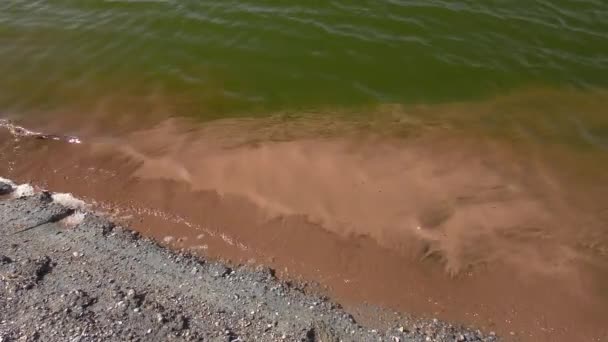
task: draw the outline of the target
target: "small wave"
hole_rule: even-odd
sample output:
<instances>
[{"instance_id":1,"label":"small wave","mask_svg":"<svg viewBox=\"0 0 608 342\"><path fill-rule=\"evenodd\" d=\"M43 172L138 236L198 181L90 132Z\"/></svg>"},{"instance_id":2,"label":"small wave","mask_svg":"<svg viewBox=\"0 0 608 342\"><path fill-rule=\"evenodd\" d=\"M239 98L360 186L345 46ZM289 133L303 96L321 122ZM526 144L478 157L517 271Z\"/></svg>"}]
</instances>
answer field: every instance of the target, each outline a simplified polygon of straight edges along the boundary
<instances>
[{"instance_id":1,"label":"small wave","mask_svg":"<svg viewBox=\"0 0 608 342\"><path fill-rule=\"evenodd\" d=\"M49 140L61 141L72 144L81 144L82 142L80 138L73 136L69 136L49 134L44 133L30 130L24 127L17 125L6 119L0 119L0 128L4 128L8 130L10 134L17 138L22 137L31 137L36 139Z\"/></svg>"}]
</instances>

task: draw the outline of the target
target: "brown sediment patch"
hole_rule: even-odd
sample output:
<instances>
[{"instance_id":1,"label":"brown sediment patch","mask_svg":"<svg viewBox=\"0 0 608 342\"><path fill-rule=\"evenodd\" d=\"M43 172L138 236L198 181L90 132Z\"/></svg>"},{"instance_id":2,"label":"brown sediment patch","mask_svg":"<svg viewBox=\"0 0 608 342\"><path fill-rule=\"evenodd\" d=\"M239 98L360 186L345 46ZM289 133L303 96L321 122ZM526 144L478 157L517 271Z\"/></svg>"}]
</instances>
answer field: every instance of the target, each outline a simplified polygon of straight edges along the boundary
<instances>
[{"instance_id":1,"label":"brown sediment patch","mask_svg":"<svg viewBox=\"0 0 608 342\"><path fill-rule=\"evenodd\" d=\"M607 194L605 178L572 179L570 169L586 169L586 156L576 156L552 145L513 146L500 141L462 135L450 130L429 130L404 140L351 132L335 136L292 136L291 130L269 125L263 120L215 122L200 126L173 119L149 128L108 136L82 137L83 145L67 145L57 141L23 140L16 142L9 135L3 138L1 174L94 200L144 233L181 248L191 248L207 255L244 262L252 259L275 267L284 275L318 280L344 303L370 302L417 314L471 323L525 341L605 338L608 298L604 295L608 270L608 241L604 199ZM593 156L595 162L607 165L601 154Z\"/></svg>"},{"instance_id":2,"label":"brown sediment patch","mask_svg":"<svg viewBox=\"0 0 608 342\"><path fill-rule=\"evenodd\" d=\"M580 203L576 190L559 181L558 174L528 151L524 156L504 145L467 138L451 138L432 136L401 141L389 141L362 137L314 139L238 145L218 141L204 131L183 131L174 124L166 123L152 129L133 133L118 140L93 144L95 153L110 155L114 158L126 158L133 166L130 175L136 179L149 181L164 180L186 184L190 192L216 192L220 200L229 201L231 197L245 200L263 213L256 221L269 221L297 215L311 223L343 236L358 235L369 236L388 248L418 255L417 246L422 242L426 256L438 255L449 273L457 274L471 266L499 261L520 263L531 268L531 261L538 262L537 271L559 270L554 265L566 266L576 252L558 249L567 246L569 227L584 225L578 232L595 231L605 222L596 218L592 202ZM525 245L529 240L546 240L543 248ZM594 192L600 195L604 189L600 183ZM524 261L517 261L520 254Z\"/></svg>"}]
</instances>

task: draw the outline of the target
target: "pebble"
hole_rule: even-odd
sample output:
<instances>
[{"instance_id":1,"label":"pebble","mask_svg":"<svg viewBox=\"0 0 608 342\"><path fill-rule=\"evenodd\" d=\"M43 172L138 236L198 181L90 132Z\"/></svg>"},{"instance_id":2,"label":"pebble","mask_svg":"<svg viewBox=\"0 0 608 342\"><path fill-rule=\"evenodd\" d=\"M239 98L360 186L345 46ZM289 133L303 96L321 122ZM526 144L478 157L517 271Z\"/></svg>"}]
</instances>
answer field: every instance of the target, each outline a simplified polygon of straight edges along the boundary
<instances>
[{"instance_id":1,"label":"pebble","mask_svg":"<svg viewBox=\"0 0 608 342\"><path fill-rule=\"evenodd\" d=\"M6 195L12 193L14 189L13 188L10 184L2 182L0 182L0 195Z\"/></svg>"},{"instance_id":2,"label":"pebble","mask_svg":"<svg viewBox=\"0 0 608 342\"><path fill-rule=\"evenodd\" d=\"M128 289L127 292L127 297L130 298L134 298L136 293L134 289Z\"/></svg>"}]
</instances>

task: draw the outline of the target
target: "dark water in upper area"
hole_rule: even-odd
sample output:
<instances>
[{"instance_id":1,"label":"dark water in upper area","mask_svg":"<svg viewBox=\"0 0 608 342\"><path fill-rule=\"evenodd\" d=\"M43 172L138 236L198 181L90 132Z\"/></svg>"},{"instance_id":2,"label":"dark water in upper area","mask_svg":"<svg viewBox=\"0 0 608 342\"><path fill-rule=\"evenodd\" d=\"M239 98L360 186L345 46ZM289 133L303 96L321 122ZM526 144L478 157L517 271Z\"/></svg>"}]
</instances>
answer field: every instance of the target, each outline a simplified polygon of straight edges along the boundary
<instances>
[{"instance_id":1,"label":"dark water in upper area","mask_svg":"<svg viewBox=\"0 0 608 342\"><path fill-rule=\"evenodd\" d=\"M531 87L594 89L608 86L608 2L597 0L522 1L424 0L303 1L249 0L207 1L184 0L4 0L0 4L0 110L22 111L90 101L121 92L138 95L159 94L182 106L177 116L221 117L235 112L244 113L385 103L426 104L488 99L494 96Z\"/></svg>"}]
</instances>

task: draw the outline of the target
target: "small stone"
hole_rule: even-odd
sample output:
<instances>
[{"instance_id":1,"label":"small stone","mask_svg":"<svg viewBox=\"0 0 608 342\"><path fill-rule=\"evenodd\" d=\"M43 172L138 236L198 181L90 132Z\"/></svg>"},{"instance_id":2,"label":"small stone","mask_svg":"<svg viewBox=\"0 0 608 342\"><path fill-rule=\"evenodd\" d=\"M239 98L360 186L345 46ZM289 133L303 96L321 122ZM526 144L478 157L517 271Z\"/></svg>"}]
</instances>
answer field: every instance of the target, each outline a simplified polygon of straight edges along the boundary
<instances>
[{"instance_id":1,"label":"small stone","mask_svg":"<svg viewBox=\"0 0 608 342\"><path fill-rule=\"evenodd\" d=\"M2 255L0 255L0 265L8 264L12 263L12 259L9 258L9 257Z\"/></svg>"},{"instance_id":2,"label":"small stone","mask_svg":"<svg viewBox=\"0 0 608 342\"><path fill-rule=\"evenodd\" d=\"M220 264L216 264L211 266L211 272L212 276L216 277L224 277L230 274L232 270L231 269Z\"/></svg>"},{"instance_id":3,"label":"small stone","mask_svg":"<svg viewBox=\"0 0 608 342\"><path fill-rule=\"evenodd\" d=\"M9 184L8 183L0 182L0 195L6 195L11 193L14 191L13 187Z\"/></svg>"},{"instance_id":4,"label":"small stone","mask_svg":"<svg viewBox=\"0 0 608 342\"><path fill-rule=\"evenodd\" d=\"M51 193L47 191L42 191L39 195L39 200L42 202L47 203L51 203L53 200Z\"/></svg>"},{"instance_id":5,"label":"small stone","mask_svg":"<svg viewBox=\"0 0 608 342\"><path fill-rule=\"evenodd\" d=\"M162 314L158 313L156 317L158 322L161 323L164 321L164 318Z\"/></svg>"}]
</instances>

